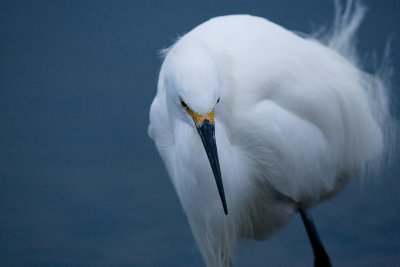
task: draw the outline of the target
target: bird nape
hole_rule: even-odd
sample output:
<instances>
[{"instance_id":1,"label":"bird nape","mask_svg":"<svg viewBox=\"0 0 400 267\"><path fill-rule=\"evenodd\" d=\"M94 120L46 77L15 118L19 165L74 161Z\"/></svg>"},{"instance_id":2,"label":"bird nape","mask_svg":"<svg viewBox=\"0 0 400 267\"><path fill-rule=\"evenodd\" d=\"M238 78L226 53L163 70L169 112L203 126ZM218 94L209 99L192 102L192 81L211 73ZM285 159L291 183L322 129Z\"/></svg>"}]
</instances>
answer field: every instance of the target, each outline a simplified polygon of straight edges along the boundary
<instances>
[{"instance_id":1,"label":"bird nape","mask_svg":"<svg viewBox=\"0 0 400 267\"><path fill-rule=\"evenodd\" d=\"M263 18L246 15L221 16L208 20L182 37L166 51L159 77L157 93L151 106L149 132L164 162L187 217L197 244L205 261L208 266L232 266L234 255L238 238L265 239L286 225L294 214L300 212L315 255L315 266L330 266L330 261L307 210L339 192L354 175L362 173L365 168L383 158L388 143L386 131L390 122L387 100L388 89L378 76L363 72L357 65L354 43L354 36L365 14L365 7L358 1L348 1L344 9L338 4L332 29L319 39L296 34Z\"/></svg>"}]
</instances>

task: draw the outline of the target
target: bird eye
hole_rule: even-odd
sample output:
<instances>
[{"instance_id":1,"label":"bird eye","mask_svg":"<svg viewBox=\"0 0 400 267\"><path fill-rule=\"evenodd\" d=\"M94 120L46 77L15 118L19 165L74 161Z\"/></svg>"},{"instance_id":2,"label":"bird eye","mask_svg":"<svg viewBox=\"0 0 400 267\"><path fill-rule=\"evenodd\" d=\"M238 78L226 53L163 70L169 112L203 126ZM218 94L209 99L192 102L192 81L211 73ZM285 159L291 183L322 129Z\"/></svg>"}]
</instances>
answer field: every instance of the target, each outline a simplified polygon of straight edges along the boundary
<instances>
[{"instance_id":1,"label":"bird eye","mask_svg":"<svg viewBox=\"0 0 400 267\"><path fill-rule=\"evenodd\" d=\"M218 98L217 103L221 102L220 101L220 98Z\"/></svg>"},{"instance_id":2,"label":"bird eye","mask_svg":"<svg viewBox=\"0 0 400 267\"><path fill-rule=\"evenodd\" d=\"M180 98L180 102L182 106L186 109L188 109L188 107L186 103L181 99Z\"/></svg>"}]
</instances>

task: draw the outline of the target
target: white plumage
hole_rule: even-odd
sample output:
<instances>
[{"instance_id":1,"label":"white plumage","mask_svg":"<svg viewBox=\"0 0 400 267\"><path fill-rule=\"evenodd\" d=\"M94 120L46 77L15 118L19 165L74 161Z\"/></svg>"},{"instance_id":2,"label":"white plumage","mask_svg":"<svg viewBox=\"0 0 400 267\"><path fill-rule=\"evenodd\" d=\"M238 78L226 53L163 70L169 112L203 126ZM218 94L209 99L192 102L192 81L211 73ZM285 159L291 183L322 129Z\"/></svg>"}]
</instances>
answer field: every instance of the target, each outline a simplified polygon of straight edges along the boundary
<instances>
[{"instance_id":1,"label":"white plumage","mask_svg":"<svg viewBox=\"0 0 400 267\"><path fill-rule=\"evenodd\" d=\"M185 212L200 250L208 266L227 266L232 263L236 242L239 237L263 239L286 225L298 208L307 209L334 195L345 186L350 177L361 173L368 162L379 160L384 150L384 136L383 127L387 118L386 89L377 77L364 73L353 64L355 57L352 48L352 38L364 14L364 9L358 2L354 5L350 3L342 16L338 16L332 35L323 41L298 35L262 18L246 15L216 17L200 25L179 39L172 47L165 51L165 58L160 71L157 94L151 106L149 133L163 159ZM201 116L215 112L215 137L227 206L229 211L228 216L224 214L212 171L200 137L196 130L194 119L189 111Z\"/></svg>"}]
</instances>

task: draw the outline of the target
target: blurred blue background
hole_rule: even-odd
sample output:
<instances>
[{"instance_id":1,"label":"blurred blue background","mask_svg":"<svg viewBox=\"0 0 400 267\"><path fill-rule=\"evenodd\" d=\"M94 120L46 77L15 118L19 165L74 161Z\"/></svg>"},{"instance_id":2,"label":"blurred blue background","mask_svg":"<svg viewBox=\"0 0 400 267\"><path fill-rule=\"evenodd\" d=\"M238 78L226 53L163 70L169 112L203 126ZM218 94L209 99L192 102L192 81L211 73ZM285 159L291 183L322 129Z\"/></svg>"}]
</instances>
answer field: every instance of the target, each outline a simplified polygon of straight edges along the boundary
<instances>
[{"instance_id":1,"label":"blurred blue background","mask_svg":"<svg viewBox=\"0 0 400 267\"><path fill-rule=\"evenodd\" d=\"M159 49L169 46L176 37L213 16L237 13L246 13L265 17L289 29L309 33L318 26L329 25L333 16L333 3L321 0L287 1L276 0L262 1L22 1L2 1L0 5L0 254L0 266L203 266L203 262L193 240L190 230L161 160L147 132L149 106L156 91L157 76L161 61L158 57ZM381 175L362 185L354 183L336 198L313 209L313 215L322 238L335 266L400 266L400 182L394 167L383 171ZM236 266L312 266L312 253L300 219L296 217L286 229L266 241L260 242L243 241L240 245ZM392 36L392 62L395 69L393 83L395 89L399 89L400 49L400 1L364 1L370 9L359 33L358 47L362 55L375 51L380 55L388 37ZM391 96L398 107L400 93L398 90ZM365 59L365 69L372 70L372 60ZM396 156L393 165L398 165L400 157Z\"/></svg>"}]
</instances>

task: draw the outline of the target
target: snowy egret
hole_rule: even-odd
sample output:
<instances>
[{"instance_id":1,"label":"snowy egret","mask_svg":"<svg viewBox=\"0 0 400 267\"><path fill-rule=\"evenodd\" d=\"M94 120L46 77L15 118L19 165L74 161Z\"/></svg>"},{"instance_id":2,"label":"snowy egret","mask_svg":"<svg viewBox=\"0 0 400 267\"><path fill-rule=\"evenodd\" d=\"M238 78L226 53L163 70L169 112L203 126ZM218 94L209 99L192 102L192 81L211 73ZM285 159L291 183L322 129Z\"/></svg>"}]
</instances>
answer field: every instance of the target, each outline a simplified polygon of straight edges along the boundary
<instances>
[{"instance_id":1,"label":"snowy egret","mask_svg":"<svg viewBox=\"0 0 400 267\"><path fill-rule=\"evenodd\" d=\"M159 76L157 94L151 106L149 132L164 162L187 217L198 246L207 266L231 266L238 238L264 239L285 226L296 212L300 212L314 251L316 265L329 266L329 259L320 241L307 209L337 194L353 176L361 173L368 163L379 161L385 149L385 124L388 118L387 89L377 76L365 73L357 67L353 43L354 35L365 13L365 8L358 2L349 1L344 10L338 4L333 29L323 38L296 34L263 18L246 15L232 15L213 18L184 35L171 47L164 51L164 59Z\"/></svg>"}]
</instances>

